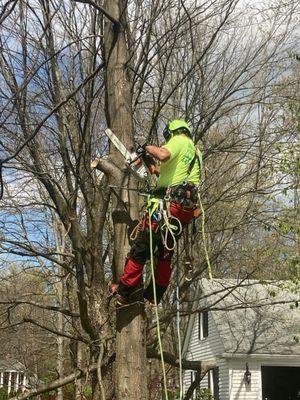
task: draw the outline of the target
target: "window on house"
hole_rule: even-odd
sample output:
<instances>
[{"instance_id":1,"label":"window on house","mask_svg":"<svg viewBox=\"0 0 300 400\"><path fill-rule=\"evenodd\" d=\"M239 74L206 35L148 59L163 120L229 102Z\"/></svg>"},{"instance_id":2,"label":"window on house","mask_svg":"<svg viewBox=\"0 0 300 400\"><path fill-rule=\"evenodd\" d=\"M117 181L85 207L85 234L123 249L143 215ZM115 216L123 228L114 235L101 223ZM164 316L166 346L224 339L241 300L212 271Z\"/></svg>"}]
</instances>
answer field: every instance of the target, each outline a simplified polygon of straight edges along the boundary
<instances>
[{"instance_id":1,"label":"window on house","mask_svg":"<svg viewBox=\"0 0 300 400\"><path fill-rule=\"evenodd\" d=\"M198 385L194 390L192 397L192 400L195 400L200 398L201 392L200 385L199 383L199 387ZM196 375L195 371L191 371L191 384L193 383L196 378Z\"/></svg>"},{"instance_id":2,"label":"window on house","mask_svg":"<svg viewBox=\"0 0 300 400\"><path fill-rule=\"evenodd\" d=\"M11 392L14 392L16 388L15 389L16 381L17 374L16 372L12 372L11 375Z\"/></svg>"},{"instance_id":3,"label":"window on house","mask_svg":"<svg viewBox=\"0 0 300 400\"><path fill-rule=\"evenodd\" d=\"M20 373L19 378L19 387L21 387L23 385L24 375L23 373Z\"/></svg>"},{"instance_id":4,"label":"window on house","mask_svg":"<svg viewBox=\"0 0 300 400\"><path fill-rule=\"evenodd\" d=\"M191 371L190 375L190 379L191 385L193 383L194 379L194 373L195 372Z\"/></svg>"},{"instance_id":5,"label":"window on house","mask_svg":"<svg viewBox=\"0 0 300 400\"><path fill-rule=\"evenodd\" d=\"M206 311L202 312L201 311L198 315L198 337L200 341L208 336L208 312Z\"/></svg>"},{"instance_id":6,"label":"window on house","mask_svg":"<svg viewBox=\"0 0 300 400\"><path fill-rule=\"evenodd\" d=\"M219 368L217 367L208 372L208 388L209 388L212 395L215 400L219 400Z\"/></svg>"},{"instance_id":7,"label":"window on house","mask_svg":"<svg viewBox=\"0 0 300 400\"><path fill-rule=\"evenodd\" d=\"M6 372L6 370L3 374L3 386L6 391L8 388L9 376L9 372Z\"/></svg>"}]
</instances>

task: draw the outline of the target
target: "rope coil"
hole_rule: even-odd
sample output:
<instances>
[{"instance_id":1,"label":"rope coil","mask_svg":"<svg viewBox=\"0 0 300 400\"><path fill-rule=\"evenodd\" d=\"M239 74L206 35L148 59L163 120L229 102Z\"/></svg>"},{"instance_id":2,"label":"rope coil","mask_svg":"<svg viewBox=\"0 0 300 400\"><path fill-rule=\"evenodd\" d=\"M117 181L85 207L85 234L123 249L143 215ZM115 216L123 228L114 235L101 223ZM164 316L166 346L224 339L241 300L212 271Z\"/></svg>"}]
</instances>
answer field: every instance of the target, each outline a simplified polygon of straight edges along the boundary
<instances>
[{"instance_id":1,"label":"rope coil","mask_svg":"<svg viewBox=\"0 0 300 400\"><path fill-rule=\"evenodd\" d=\"M169 251L171 251L175 249L176 243L176 236L180 235L182 231L182 225L179 219L175 217L168 217L164 211L163 214L164 223L161 228L162 232L165 231L164 235L162 235L163 237L163 241L165 248ZM171 238L171 243L172 243L169 247L168 243L168 239Z\"/></svg>"}]
</instances>

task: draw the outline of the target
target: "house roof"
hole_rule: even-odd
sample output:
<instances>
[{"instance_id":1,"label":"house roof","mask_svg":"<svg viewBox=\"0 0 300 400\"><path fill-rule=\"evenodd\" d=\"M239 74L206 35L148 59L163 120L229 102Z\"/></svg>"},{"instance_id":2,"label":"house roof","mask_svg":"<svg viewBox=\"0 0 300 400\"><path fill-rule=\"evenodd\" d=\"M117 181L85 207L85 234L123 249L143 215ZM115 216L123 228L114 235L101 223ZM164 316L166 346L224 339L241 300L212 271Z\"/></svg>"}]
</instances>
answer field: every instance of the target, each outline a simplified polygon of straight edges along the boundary
<instances>
[{"instance_id":1,"label":"house roof","mask_svg":"<svg viewBox=\"0 0 300 400\"><path fill-rule=\"evenodd\" d=\"M201 306L205 305L212 312L212 316L224 347L224 352L231 355L246 354L293 355L300 355L300 306L298 302L300 298L299 287L297 292L290 281L273 283L269 282L262 283L254 280L238 282L236 280L202 279L200 285L201 298L200 302Z\"/></svg>"},{"instance_id":2,"label":"house roof","mask_svg":"<svg viewBox=\"0 0 300 400\"><path fill-rule=\"evenodd\" d=\"M0 359L0 371L17 371L22 372L26 369L24 365L19 362L15 360L6 360Z\"/></svg>"}]
</instances>

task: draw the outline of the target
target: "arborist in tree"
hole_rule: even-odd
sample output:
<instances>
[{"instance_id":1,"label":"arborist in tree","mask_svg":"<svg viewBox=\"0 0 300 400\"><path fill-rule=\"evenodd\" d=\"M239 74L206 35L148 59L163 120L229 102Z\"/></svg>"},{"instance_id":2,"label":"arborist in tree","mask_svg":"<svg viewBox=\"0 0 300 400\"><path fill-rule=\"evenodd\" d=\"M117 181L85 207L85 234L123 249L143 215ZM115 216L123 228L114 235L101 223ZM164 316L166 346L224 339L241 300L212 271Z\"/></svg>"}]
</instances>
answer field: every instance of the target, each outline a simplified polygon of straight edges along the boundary
<instances>
[{"instance_id":1,"label":"arborist in tree","mask_svg":"<svg viewBox=\"0 0 300 400\"><path fill-rule=\"evenodd\" d=\"M124 268L124 272L120 279L118 284L111 283L109 288L111 293L116 296L117 304L122 305L129 303L129 297L136 289L142 278L144 264L150 256L150 251L155 251L155 256L157 260L155 274L156 296L157 303L159 303L168 286L171 275L171 261L174 251L175 244L182 231L182 226L187 225L192 219L194 215L198 198L197 193L200 177L200 152L194 145L189 126L185 120L173 120L166 127L163 132L166 144L161 147L150 145L143 145L144 151L160 161L160 173L157 183L157 187L154 191L147 209L137 228L137 234L127 258ZM153 284L152 279L144 292L144 298L154 304ZM149 211L151 215L151 225L153 241L153 248L150 247L149 232Z\"/></svg>"}]
</instances>

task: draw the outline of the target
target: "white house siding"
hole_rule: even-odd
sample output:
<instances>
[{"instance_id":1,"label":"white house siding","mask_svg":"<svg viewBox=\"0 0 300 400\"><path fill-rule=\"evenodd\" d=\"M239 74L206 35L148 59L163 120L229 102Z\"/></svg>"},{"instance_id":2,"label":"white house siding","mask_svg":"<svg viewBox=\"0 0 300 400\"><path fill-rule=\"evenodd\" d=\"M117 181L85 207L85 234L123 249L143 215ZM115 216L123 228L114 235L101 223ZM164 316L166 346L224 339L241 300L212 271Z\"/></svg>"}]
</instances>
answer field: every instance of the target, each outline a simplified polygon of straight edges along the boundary
<instances>
[{"instance_id":1,"label":"white house siding","mask_svg":"<svg viewBox=\"0 0 300 400\"><path fill-rule=\"evenodd\" d=\"M201 340L198 339L198 315L195 317L191 335L187 351L185 355L187 359L197 361L197 360L206 361L215 361L219 369L219 388L220 400L228 400L229 384L229 373L227 360L223 359L218 359L224 350L223 345L220 338L213 319L210 312L208 314L208 337ZM185 387L187 389L191 382L191 371L185 371L184 381ZM207 387L207 376L201 381L200 387Z\"/></svg>"},{"instance_id":2,"label":"white house siding","mask_svg":"<svg viewBox=\"0 0 300 400\"><path fill-rule=\"evenodd\" d=\"M286 356L281 355L280 357L273 356L268 358L267 356L263 359L260 361L260 365L263 366L271 366L290 367L300 367L300 356L296 357L292 357Z\"/></svg>"},{"instance_id":3,"label":"white house siding","mask_svg":"<svg viewBox=\"0 0 300 400\"><path fill-rule=\"evenodd\" d=\"M261 369L262 366L300 367L300 360L291 359L287 356L271 357L268 354L259 359L251 360L251 356L242 360L238 360L234 359L228 360L229 371L229 400L262 400L262 392ZM246 368L246 361L248 362L248 366L251 373L251 384L247 385L244 381L244 375Z\"/></svg>"},{"instance_id":4,"label":"white house siding","mask_svg":"<svg viewBox=\"0 0 300 400\"><path fill-rule=\"evenodd\" d=\"M248 361L247 359L249 369L251 373L251 382L249 386L244 380L244 376L246 369L246 359L244 360L229 360L228 365L229 363L229 400L262 400L261 379L261 364L257 361Z\"/></svg>"}]
</instances>

